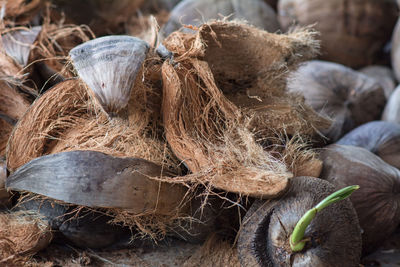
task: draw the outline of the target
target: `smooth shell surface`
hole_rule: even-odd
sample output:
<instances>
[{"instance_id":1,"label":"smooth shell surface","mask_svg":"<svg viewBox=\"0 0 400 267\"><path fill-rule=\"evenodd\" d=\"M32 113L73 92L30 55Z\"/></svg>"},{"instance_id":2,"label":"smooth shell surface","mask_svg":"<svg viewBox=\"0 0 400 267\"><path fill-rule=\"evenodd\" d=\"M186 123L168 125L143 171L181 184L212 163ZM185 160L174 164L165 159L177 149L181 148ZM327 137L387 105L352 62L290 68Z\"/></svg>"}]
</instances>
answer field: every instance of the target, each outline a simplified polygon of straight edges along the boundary
<instances>
[{"instance_id":1,"label":"smooth shell surface","mask_svg":"<svg viewBox=\"0 0 400 267\"><path fill-rule=\"evenodd\" d=\"M318 178L306 177L297 177L291 180L289 191L279 199L266 201L260 200L255 201L247 213L243 221L239 236L238 247L241 266L265 266L269 267L282 266L316 266L320 267L331 266L358 266L361 253L361 236L356 213L349 200L339 202L327 207L318 214L307 228L304 237L310 240L302 252L292 253L288 243L288 239L296 224L303 214L317 204L325 197L334 192L334 186Z\"/></svg>"},{"instance_id":2,"label":"smooth shell surface","mask_svg":"<svg viewBox=\"0 0 400 267\"><path fill-rule=\"evenodd\" d=\"M382 120L395 123L400 124L400 86L398 86L391 95L384 109L382 116Z\"/></svg>"},{"instance_id":3,"label":"smooth shell surface","mask_svg":"<svg viewBox=\"0 0 400 267\"><path fill-rule=\"evenodd\" d=\"M141 68L144 60L146 57L149 46L145 41L134 37L126 36L107 36L94 39L77 46L69 52L72 62L80 77L89 87L94 93L97 99L105 111L110 114L115 113L122 109L128 104L130 93L132 88L137 74Z\"/></svg>"},{"instance_id":4,"label":"smooth shell surface","mask_svg":"<svg viewBox=\"0 0 400 267\"><path fill-rule=\"evenodd\" d=\"M249 0L245 1L237 0L204 0L200 1L196 0L186 0L178 4L171 12L170 18L163 29L163 33L166 37L173 32L183 27L183 25L189 25L198 26L212 19L222 19L227 16L229 20L239 19L245 20L250 24L270 32L276 32L279 28L279 24L274 10L267 4L260 0ZM185 31L190 31L189 29L185 29Z\"/></svg>"},{"instance_id":5,"label":"smooth shell surface","mask_svg":"<svg viewBox=\"0 0 400 267\"><path fill-rule=\"evenodd\" d=\"M323 116L327 116L333 120L333 124L328 130L323 132L331 141L335 141L354 128L362 124L370 121L379 119L386 101L383 89L374 79L370 78L363 74L339 64L323 61L314 60L308 62L302 66L290 77L288 85L289 90L300 94L304 96L307 104Z\"/></svg>"},{"instance_id":6,"label":"smooth shell surface","mask_svg":"<svg viewBox=\"0 0 400 267\"><path fill-rule=\"evenodd\" d=\"M9 176L6 182L6 187L10 190L25 191L32 192L69 203L91 207L118 208L130 209L131 212L139 214L149 212L155 212L159 214L168 214L179 206L183 200L186 192L183 186L164 183L150 178L163 175L171 175L170 173L163 171L162 167L146 160L135 158L120 158L93 151L71 151L39 157L22 166Z\"/></svg>"},{"instance_id":7,"label":"smooth shell surface","mask_svg":"<svg viewBox=\"0 0 400 267\"><path fill-rule=\"evenodd\" d=\"M362 147L377 155L387 163L400 169L400 125L393 123L382 121L374 121L362 125L356 128L341 138L337 143L341 145L349 145Z\"/></svg>"},{"instance_id":8,"label":"smooth shell surface","mask_svg":"<svg viewBox=\"0 0 400 267\"><path fill-rule=\"evenodd\" d=\"M32 44L34 43L40 32L42 28L41 26L36 26L29 29L24 29L12 31L5 34L1 36L3 47L8 55L14 59L20 66L26 66L28 62L30 52L32 48Z\"/></svg>"},{"instance_id":9,"label":"smooth shell surface","mask_svg":"<svg viewBox=\"0 0 400 267\"><path fill-rule=\"evenodd\" d=\"M361 187L351 195L350 199L357 213L360 225L363 230L363 252L370 252L393 233L400 223L400 171L396 168L386 163L376 155L363 148L343 145L329 145L321 151L320 157L324 162L323 169L320 177L333 184L338 189L351 185L357 184Z\"/></svg>"}]
</instances>

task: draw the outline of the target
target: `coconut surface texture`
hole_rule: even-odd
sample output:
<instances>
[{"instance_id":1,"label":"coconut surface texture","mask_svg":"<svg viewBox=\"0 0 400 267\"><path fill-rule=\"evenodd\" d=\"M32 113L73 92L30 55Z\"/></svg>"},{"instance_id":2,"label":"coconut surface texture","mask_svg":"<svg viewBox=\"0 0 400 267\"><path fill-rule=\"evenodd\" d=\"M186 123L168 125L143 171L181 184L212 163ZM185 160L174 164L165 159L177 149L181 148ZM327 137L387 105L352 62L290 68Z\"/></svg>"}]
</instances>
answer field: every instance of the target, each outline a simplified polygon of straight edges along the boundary
<instances>
[{"instance_id":1,"label":"coconut surface texture","mask_svg":"<svg viewBox=\"0 0 400 267\"><path fill-rule=\"evenodd\" d=\"M382 120L398 124L400 124L400 86L398 86L391 95L387 102L382 115Z\"/></svg>"},{"instance_id":2,"label":"coconut surface texture","mask_svg":"<svg viewBox=\"0 0 400 267\"><path fill-rule=\"evenodd\" d=\"M396 22L398 14L398 9L395 0L353 0L349 1L335 0L324 1L318 0L280 0L278 3L278 17L282 27L286 30L293 25L305 26L315 24L315 29L320 32L321 44L321 58L328 61L337 62L353 68L357 68L376 63L380 61L383 56L383 50L386 43L390 40L394 26Z\"/></svg>"},{"instance_id":3,"label":"coconut surface texture","mask_svg":"<svg viewBox=\"0 0 400 267\"><path fill-rule=\"evenodd\" d=\"M245 20L250 24L270 32L276 32L279 28L279 23L275 11L267 4L261 0L251 0L247 1L233 0L205 0L201 1L193 0L183 0L171 11L169 19L164 26L162 30L163 35L167 36L173 32L178 30L187 25L198 27L211 20L223 19L225 17L229 20ZM189 28L183 28L183 32L189 32L193 33L194 31Z\"/></svg>"},{"instance_id":4,"label":"coconut surface texture","mask_svg":"<svg viewBox=\"0 0 400 267\"><path fill-rule=\"evenodd\" d=\"M193 173L191 177L209 182L212 186L231 192L260 197L273 197L279 194L286 188L288 179L292 177L297 167L313 176L320 172L320 166L313 153L307 150L296 151L290 157L288 152L289 148L284 146L283 155L275 157L256 140L279 142L276 147L283 148L279 139L279 134L312 136L318 128L328 126L329 122L319 116L302 101L286 92L286 78L287 70L296 68L298 62L314 56L317 51L317 43L313 40L314 33L306 30L287 35L279 35L266 32L245 24L230 22L212 22L202 26L196 34L173 33L164 42L165 47L174 53L174 62L165 61L162 70L164 91L163 98L163 117L167 139L173 151L188 167ZM312 168L301 168L309 164Z\"/></svg>"},{"instance_id":5,"label":"coconut surface texture","mask_svg":"<svg viewBox=\"0 0 400 267\"><path fill-rule=\"evenodd\" d=\"M361 254L361 233L356 213L349 200L340 201L327 207L316 215L306 230L305 237L308 241L305 248L299 252L292 252L289 243L290 235L298 221L307 211L316 205L327 196L335 191L335 187L329 183L320 179L311 177L298 177L291 180L289 190L279 199L266 201L260 200L255 201L244 217L242 227L239 232L238 249L241 266L358 266Z\"/></svg>"},{"instance_id":6,"label":"coconut surface texture","mask_svg":"<svg viewBox=\"0 0 400 267\"><path fill-rule=\"evenodd\" d=\"M351 145L365 148L378 156L387 163L399 169L400 169L400 125L395 123L380 121L374 121L362 125L356 128L341 138L336 144L343 145Z\"/></svg>"},{"instance_id":7,"label":"coconut surface texture","mask_svg":"<svg viewBox=\"0 0 400 267\"><path fill-rule=\"evenodd\" d=\"M366 253L371 252L392 234L399 224L400 220L400 200L399 196L400 188L400 171L396 168L386 163L376 155L363 148L343 145L331 145L322 150L320 157L324 162L321 178L326 180L334 185L337 189L356 184L361 188L351 195L350 199L357 213L360 225L363 230L362 236L363 242L363 251Z\"/></svg>"},{"instance_id":8,"label":"coconut surface texture","mask_svg":"<svg viewBox=\"0 0 400 267\"><path fill-rule=\"evenodd\" d=\"M388 99L395 89L397 83L396 82L393 70L386 66L376 65L372 65L366 67L359 70L358 71L365 74L366 75L371 78L374 78L382 87L384 91L386 99Z\"/></svg>"},{"instance_id":9,"label":"coconut surface texture","mask_svg":"<svg viewBox=\"0 0 400 267\"><path fill-rule=\"evenodd\" d=\"M288 87L290 91L304 96L307 103L322 115L332 119L333 123L329 129L322 132L332 143L354 128L362 124L370 121L379 119L386 101L383 89L374 79L370 78L363 74L339 64L324 61L314 60L308 62L300 67L296 72L291 75Z\"/></svg>"},{"instance_id":10,"label":"coconut surface texture","mask_svg":"<svg viewBox=\"0 0 400 267\"><path fill-rule=\"evenodd\" d=\"M93 91L97 99L105 111L110 114L117 113L127 105L130 97L132 86L146 56L149 46L146 42L134 37L126 36L105 36L84 43L72 49L69 53L76 71L80 77Z\"/></svg>"}]
</instances>

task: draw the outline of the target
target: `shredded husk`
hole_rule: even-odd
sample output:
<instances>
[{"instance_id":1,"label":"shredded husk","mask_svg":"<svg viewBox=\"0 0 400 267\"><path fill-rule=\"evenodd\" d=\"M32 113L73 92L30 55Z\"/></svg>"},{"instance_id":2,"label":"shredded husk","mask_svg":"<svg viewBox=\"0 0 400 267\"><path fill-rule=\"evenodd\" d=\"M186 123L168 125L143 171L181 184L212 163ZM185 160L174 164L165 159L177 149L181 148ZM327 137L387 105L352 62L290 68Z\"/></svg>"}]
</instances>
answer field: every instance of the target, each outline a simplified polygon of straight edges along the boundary
<instances>
[{"instance_id":1,"label":"shredded husk","mask_svg":"<svg viewBox=\"0 0 400 267\"><path fill-rule=\"evenodd\" d=\"M310 138L321 129L330 125L329 121L319 116L309 107L304 104L304 99L295 97L286 91L286 79L289 71L295 69L300 62L315 56L318 50L318 43L314 39L316 33L309 29L299 30L288 35L272 34L238 22L228 22L218 21L202 25L196 34L173 33L164 41L164 45L174 53L174 59L165 62L162 69L164 90L163 101L163 114L167 140L175 153L188 167L193 173L187 178L209 182L212 186L232 192L259 197L276 197L287 187L287 179L293 177L294 166L303 173L314 176L319 174L318 166L320 162L314 156L313 152L302 149L306 145L299 139L283 143L280 136L305 136ZM308 170L307 166L313 166L312 170Z\"/></svg>"},{"instance_id":2,"label":"shredded husk","mask_svg":"<svg viewBox=\"0 0 400 267\"><path fill-rule=\"evenodd\" d=\"M33 17L37 15L40 10L44 5L45 2L42 0L33 0L29 1L23 0L13 0L11 1L1 1L0 4L1 8L5 3L5 14L4 19L8 25L18 24L20 25L29 23L33 18Z\"/></svg>"},{"instance_id":3,"label":"shredded husk","mask_svg":"<svg viewBox=\"0 0 400 267\"><path fill-rule=\"evenodd\" d=\"M5 266L21 266L25 264L33 254L46 247L50 243L52 236L49 225L34 214L30 214L26 212L15 212L11 213L0 213L0 265Z\"/></svg>"}]
</instances>

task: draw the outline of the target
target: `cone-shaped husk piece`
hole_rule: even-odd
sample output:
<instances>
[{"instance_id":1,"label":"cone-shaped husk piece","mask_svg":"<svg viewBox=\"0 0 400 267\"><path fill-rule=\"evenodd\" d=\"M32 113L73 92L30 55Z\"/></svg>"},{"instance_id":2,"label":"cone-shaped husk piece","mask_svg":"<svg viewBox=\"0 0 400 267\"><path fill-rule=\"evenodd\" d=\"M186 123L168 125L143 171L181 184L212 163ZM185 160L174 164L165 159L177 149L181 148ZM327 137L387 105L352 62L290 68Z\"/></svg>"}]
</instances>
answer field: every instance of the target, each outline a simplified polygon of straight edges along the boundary
<instances>
[{"instance_id":1,"label":"cone-shaped husk piece","mask_svg":"<svg viewBox=\"0 0 400 267\"><path fill-rule=\"evenodd\" d=\"M378 246L391 235L398 226L400 222L400 171L396 168L386 163L376 155L363 148L343 145L331 145L322 150L320 157L324 162L321 177L331 183L338 189L351 185L359 185L360 189L353 193L350 198L357 213L360 225L363 230L362 236L363 242L363 251L368 253Z\"/></svg>"},{"instance_id":2,"label":"cone-shaped husk piece","mask_svg":"<svg viewBox=\"0 0 400 267\"><path fill-rule=\"evenodd\" d=\"M287 160L294 166L301 161L305 165L315 162L312 152L306 151L297 151L294 156L281 157L275 158L255 140L273 144L279 134L312 136L317 128L325 127L330 124L305 105L302 100L294 97L285 91L287 69L294 69L300 61L311 57L316 53L317 45L313 38L314 33L309 31L301 31L288 35L278 35L269 33L244 24L229 22L213 22L202 26L196 35L175 32L165 40L164 45L174 53L174 62L166 61L162 68L164 90L163 103L163 115L167 139L176 155L185 163L197 178L209 182L213 186L229 191L260 197L273 197L283 192L287 185L287 179L294 176L283 162ZM318 175L320 169L304 168L310 176Z\"/></svg>"},{"instance_id":3,"label":"cone-shaped husk piece","mask_svg":"<svg viewBox=\"0 0 400 267\"><path fill-rule=\"evenodd\" d=\"M281 266L314 266L318 267L331 266L358 266L361 254L361 232L356 213L349 200L340 201L329 206L318 213L307 228L304 236L308 243L301 252L292 252L289 243L289 239L297 223L304 214L331 193L335 192L335 188L329 183L318 178L306 177L298 177L291 180L290 188L286 194L277 200L262 201L258 200L251 206L243 220L243 224L239 234L238 247L241 266L266 266L270 267Z\"/></svg>"},{"instance_id":4,"label":"cone-shaped husk piece","mask_svg":"<svg viewBox=\"0 0 400 267\"><path fill-rule=\"evenodd\" d=\"M171 11L169 19L163 28L162 32L166 37L173 32L178 30L184 26L182 25L192 25L196 27L211 20L221 19L228 16L228 20L245 20L250 24L270 32L276 32L279 28L279 23L277 19L275 11L262 0L250 0L246 1L228 0L205 0L201 1L193 0L185 0L181 2ZM184 29L184 32L194 32L188 29Z\"/></svg>"},{"instance_id":5,"label":"cone-shaped husk piece","mask_svg":"<svg viewBox=\"0 0 400 267\"><path fill-rule=\"evenodd\" d=\"M400 169L400 125L393 123L382 121L374 121L362 125L356 128L341 138L337 143L340 145L351 145L365 148L378 156L389 164L399 169Z\"/></svg>"},{"instance_id":6,"label":"cone-shaped husk piece","mask_svg":"<svg viewBox=\"0 0 400 267\"><path fill-rule=\"evenodd\" d=\"M352 129L366 122L379 119L386 101L383 89L374 79L370 78L363 74L339 64L323 61L314 60L308 62L299 68L296 72L292 74L288 86L290 91L304 95L307 103L323 116L327 116L333 120L333 124L328 130L323 132L332 142L337 140Z\"/></svg>"},{"instance_id":7,"label":"cone-shaped husk piece","mask_svg":"<svg viewBox=\"0 0 400 267\"><path fill-rule=\"evenodd\" d=\"M171 210L175 210L183 200L185 191L181 185L174 186L150 179L154 177L172 175L167 172L163 174L162 167L145 160L134 158L118 158L94 151L70 151L44 156L33 160L18 169L7 178L6 184L7 188L12 190L33 192L69 203L91 207L116 208L122 208L127 209L136 214L156 212L160 214L168 214Z\"/></svg>"},{"instance_id":8,"label":"cone-shaped husk piece","mask_svg":"<svg viewBox=\"0 0 400 267\"><path fill-rule=\"evenodd\" d=\"M76 47L69 52L74 66L78 74L94 93L97 99L105 111L111 115L117 113L125 107L128 103L132 87L137 74L141 68L149 47L147 43L135 37L123 36L108 36L95 39L87 42Z\"/></svg>"}]
</instances>

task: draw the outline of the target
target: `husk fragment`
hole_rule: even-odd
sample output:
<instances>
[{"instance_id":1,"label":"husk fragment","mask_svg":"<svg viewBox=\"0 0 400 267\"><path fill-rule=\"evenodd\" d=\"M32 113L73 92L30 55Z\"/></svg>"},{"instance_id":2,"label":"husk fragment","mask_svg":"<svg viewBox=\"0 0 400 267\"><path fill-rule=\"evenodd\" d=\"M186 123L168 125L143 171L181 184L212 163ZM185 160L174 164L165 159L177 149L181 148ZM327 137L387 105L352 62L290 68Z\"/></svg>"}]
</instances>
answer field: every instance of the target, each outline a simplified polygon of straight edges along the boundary
<instances>
[{"instance_id":1,"label":"husk fragment","mask_svg":"<svg viewBox=\"0 0 400 267\"><path fill-rule=\"evenodd\" d=\"M310 30L298 31L288 35L279 35L268 33L247 25L235 22L212 22L202 26L195 35L174 32L163 44L174 53L174 61L166 61L162 68L164 90L163 101L163 115L167 139L176 155L184 162L193 173L189 176L198 181L209 182L212 186L228 191L259 197L273 197L279 194L286 188L287 180L294 176L290 167L297 164L284 159L287 149L280 141L279 136L286 135L291 137L295 135L311 136L329 124L327 120L320 117L299 99L286 92L286 78L289 71L295 68L300 61L313 57L317 53L318 44L313 38L316 34ZM320 166L312 170L312 176L319 174ZM295 152L291 159L304 152L291 149ZM281 148L272 153L268 146ZM309 155L303 158L314 159L308 150ZM292 163L287 167L285 160ZM262 144L267 144L265 150Z\"/></svg>"}]
</instances>

